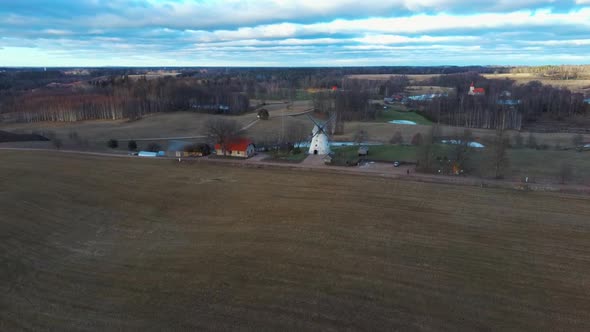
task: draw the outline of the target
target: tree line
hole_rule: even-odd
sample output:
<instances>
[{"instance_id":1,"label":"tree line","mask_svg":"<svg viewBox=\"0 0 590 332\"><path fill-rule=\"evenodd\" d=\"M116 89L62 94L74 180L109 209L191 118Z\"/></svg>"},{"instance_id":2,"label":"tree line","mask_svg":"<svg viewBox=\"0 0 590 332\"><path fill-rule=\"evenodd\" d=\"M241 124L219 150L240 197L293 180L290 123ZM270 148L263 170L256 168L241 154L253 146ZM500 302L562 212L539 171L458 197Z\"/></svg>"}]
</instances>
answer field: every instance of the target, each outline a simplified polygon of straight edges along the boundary
<instances>
[{"instance_id":1,"label":"tree line","mask_svg":"<svg viewBox=\"0 0 590 332\"><path fill-rule=\"evenodd\" d=\"M476 73L463 73L432 78L421 84L453 87L457 93L447 96L442 96L426 102L413 102L413 106L421 110L424 115L437 123L474 128L485 128L520 129L526 123L531 123L543 119L547 119L559 121L581 115L588 115L590 108L588 104L584 102L584 95L580 93L574 93L567 89L544 85L536 80L523 85L517 85L511 80L487 79ZM485 89L485 94L472 96L468 94L471 81L477 86Z\"/></svg>"},{"instance_id":2,"label":"tree line","mask_svg":"<svg viewBox=\"0 0 590 332\"><path fill-rule=\"evenodd\" d=\"M189 111L213 113L238 114L248 111L250 106L249 98L240 91L240 87L229 84L212 84L208 81L184 78L180 79L169 77L148 80L144 78L132 79L125 75L120 77L110 77L71 86L61 86L54 88L41 88L10 95L4 95L0 109L1 113L14 113L15 120L25 122L48 121L78 121L82 120L136 118L149 113L179 111Z\"/></svg>"}]
</instances>

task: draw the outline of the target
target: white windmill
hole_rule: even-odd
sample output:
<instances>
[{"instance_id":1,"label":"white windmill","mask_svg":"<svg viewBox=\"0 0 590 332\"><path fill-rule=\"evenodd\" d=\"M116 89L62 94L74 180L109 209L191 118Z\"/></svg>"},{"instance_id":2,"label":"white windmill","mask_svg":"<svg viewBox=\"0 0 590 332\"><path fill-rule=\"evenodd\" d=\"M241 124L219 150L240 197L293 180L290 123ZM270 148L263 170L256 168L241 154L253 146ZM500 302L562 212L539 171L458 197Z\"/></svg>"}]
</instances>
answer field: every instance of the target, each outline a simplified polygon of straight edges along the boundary
<instances>
[{"instance_id":1,"label":"white windmill","mask_svg":"<svg viewBox=\"0 0 590 332\"><path fill-rule=\"evenodd\" d=\"M312 131L312 137L311 142L309 148L309 154L320 155L327 155L331 153L328 135L326 129L327 124L331 122L332 116L329 120L322 124L318 122L308 115L309 119L314 123L314 127Z\"/></svg>"}]
</instances>

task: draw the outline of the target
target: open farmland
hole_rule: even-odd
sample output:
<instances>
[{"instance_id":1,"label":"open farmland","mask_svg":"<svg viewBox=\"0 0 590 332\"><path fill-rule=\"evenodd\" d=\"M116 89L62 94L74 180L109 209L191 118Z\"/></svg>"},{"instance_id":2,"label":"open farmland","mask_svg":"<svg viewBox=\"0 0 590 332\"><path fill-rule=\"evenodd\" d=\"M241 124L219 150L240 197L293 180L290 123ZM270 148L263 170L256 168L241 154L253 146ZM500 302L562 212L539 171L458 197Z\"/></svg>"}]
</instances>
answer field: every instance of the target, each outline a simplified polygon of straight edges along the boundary
<instances>
[{"instance_id":1,"label":"open farmland","mask_svg":"<svg viewBox=\"0 0 590 332\"><path fill-rule=\"evenodd\" d=\"M345 76L350 79L369 80L385 81L390 79L393 76L403 76L398 74L360 74L356 75L351 75ZM409 81L414 83L418 82L422 82L434 77L441 76L438 74L412 74L408 75L402 75L408 77Z\"/></svg>"},{"instance_id":2,"label":"open farmland","mask_svg":"<svg viewBox=\"0 0 590 332\"><path fill-rule=\"evenodd\" d=\"M234 330L400 330L457 331L462 330L589 331L590 287L586 280L590 270L590 197L551 193L522 192L407 182L380 178L275 169L254 169L180 164L167 160L52 155L48 153L0 152L0 235L0 292L0 330Z\"/></svg>"},{"instance_id":3,"label":"open farmland","mask_svg":"<svg viewBox=\"0 0 590 332\"><path fill-rule=\"evenodd\" d=\"M543 84L566 88L574 92L578 92L587 94L590 93L590 78L586 77L587 78L564 80L559 80L544 76L530 73L508 73L506 74L483 74L481 75L488 79L508 79L516 81L517 84L525 84L532 81L539 81Z\"/></svg>"},{"instance_id":4,"label":"open farmland","mask_svg":"<svg viewBox=\"0 0 590 332\"><path fill-rule=\"evenodd\" d=\"M68 134L76 131L81 139L89 140L91 147L105 149L107 140L113 138L121 140L130 139L178 137L206 136L204 125L209 118L220 117L234 119L244 127L256 120L256 113L249 113L237 116L227 116L186 112L176 112L174 113L157 113L132 122L120 120L116 121L99 120L70 123L60 123L48 122L0 124L0 130L23 133L51 131L64 141L64 147L69 145ZM288 110L284 105L273 105L268 107L270 114L270 121L259 121L247 130L246 135L258 140L271 138L279 134L282 127L288 128L290 123L301 123L308 126L310 133L313 125L305 116L287 117L281 120L281 115L298 114L310 108L310 102L296 102L294 107ZM332 137L335 141L352 141L357 130L362 129L367 132L371 141L388 142L396 131L400 131L408 143L416 133L427 134L432 127L420 125L416 126L402 125L374 122L345 122L343 133ZM569 146L572 140L572 134L562 133L535 133L538 144ZM470 129L476 137L483 139L492 138L495 134L495 130L481 129ZM462 127L440 126L441 135L448 136L463 132ZM585 140L590 140L590 135L585 135ZM517 133L511 131L510 136Z\"/></svg>"},{"instance_id":5,"label":"open farmland","mask_svg":"<svg viewBox=\"0 0 590 332\"><path fill-rule=\"evenodd\" d=\"M70 122L5 123L0 123L0 130L24 133L39 132L52 132L64 141L64 146L69 147L71 143L68 139L69 133L76 132L80 139L88 141L92 149L105 149L107 141L112 138L124 141L131 139L138 139L155 138L151 141L161 142L161 139L177 137L199 137L204 138L207 133L205 127L207 120L214 118L225 118L235 120L239 125L246 127L257 119L257 112L249 112L241 115L231 116L193 112L172 112L168 113L156 113L148 115L137 121L115 120L101 120ZM264 106L270 113L270 121L260 121L248 130L247 135L255 139L261 139L277 134L281 126L293 122L302 122L308 125L311 133L312 123L305 117L292 117L288 115L300 114L311 108L311 101L295 101L292 106L282 103L275 103ZM284 116L285 122L280 118Z\"/></svg>"}]
</instances>

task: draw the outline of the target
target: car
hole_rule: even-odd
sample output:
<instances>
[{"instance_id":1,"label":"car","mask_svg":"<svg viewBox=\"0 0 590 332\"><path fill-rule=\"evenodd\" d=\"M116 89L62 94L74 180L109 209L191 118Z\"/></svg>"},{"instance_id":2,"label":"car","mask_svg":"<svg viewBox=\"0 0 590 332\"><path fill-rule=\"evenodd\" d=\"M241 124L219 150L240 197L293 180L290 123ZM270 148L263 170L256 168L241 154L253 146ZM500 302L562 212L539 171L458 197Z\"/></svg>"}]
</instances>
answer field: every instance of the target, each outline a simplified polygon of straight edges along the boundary
<instances>
[{"instance_id":1,"label":"car","mask_svg":"<svg viewBox=\"0 0 590 332\"><path fill-rule=\"evenodd\" d=\"M394 168L395 167L399 167L401 165L400 162L396 161L393 163Z\"/></svg>"}]
</instances>

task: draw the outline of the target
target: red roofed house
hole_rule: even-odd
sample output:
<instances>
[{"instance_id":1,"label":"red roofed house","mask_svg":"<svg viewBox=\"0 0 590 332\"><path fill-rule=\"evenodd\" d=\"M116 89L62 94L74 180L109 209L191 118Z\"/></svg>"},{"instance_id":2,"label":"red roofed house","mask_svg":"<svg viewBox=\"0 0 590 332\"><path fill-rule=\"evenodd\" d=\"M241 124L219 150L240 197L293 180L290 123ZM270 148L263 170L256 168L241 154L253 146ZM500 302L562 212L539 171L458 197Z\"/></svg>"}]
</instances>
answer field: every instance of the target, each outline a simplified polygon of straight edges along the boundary
<instances>
[{"instance_id":1,"label":"red roofed house","mask_svg":"<svg viewBox=\"0 0 590 332\"><path fill-rule=\"evenodd\" d=\"M225 152L221 144L216 144L215 148L217 155L222 155L235 157L248 158L255 154L255 147L251 140L246 138L239 138L228 142L225 145Z\"/></svg>"},{"instance_id":2,"label":"red roofed house","mask_svg":"<svg viewBox=\"0 0 590 332\"><path fill-rule=\"evenodd\" d=\"M485 89L483 88L475 88L474 84L472 81L468 95L485 95Z\"/></svg>"}]
</instances>

